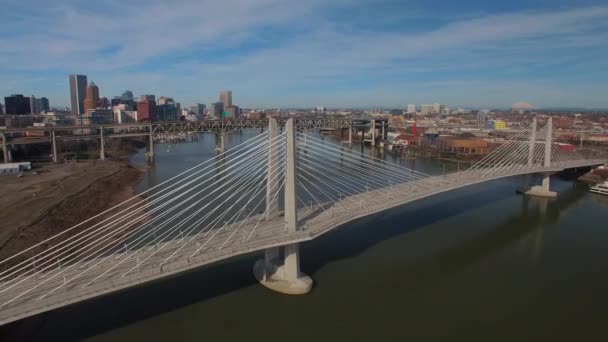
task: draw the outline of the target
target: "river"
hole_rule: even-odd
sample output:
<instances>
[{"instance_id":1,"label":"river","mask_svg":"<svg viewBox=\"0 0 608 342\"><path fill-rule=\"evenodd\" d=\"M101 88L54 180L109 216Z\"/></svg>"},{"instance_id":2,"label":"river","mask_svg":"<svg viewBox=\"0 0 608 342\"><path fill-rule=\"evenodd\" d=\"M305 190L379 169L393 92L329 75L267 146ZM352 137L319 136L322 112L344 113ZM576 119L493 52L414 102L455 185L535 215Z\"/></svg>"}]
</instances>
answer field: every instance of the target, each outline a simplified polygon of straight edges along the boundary
<instances>
[{"instance_id":1,"label":"river","mask_svg":"<svg viewBox=\"0 0 608 342\"><path fill-rule=\"evenodd\" d=\"M495 340L578 340L582 341L605 340L608 296L608 198L588 193L586 184L552 177L552 189L560 193L556 200L544 200L517 195L514 190L525 181L524 177L514 177L468 187L422 200L351 223L318 239L302 245L302 270L313 278L316 285L310 294L298 297L277 294L256 283L251 268L259 255L239 257L195 271L44 314L32 335L35 339L53 341L83 339L94 341L186 340L207 341L273 341L281 338L290 341L368 341L448 339L484 341ZM207 133L196 143L156 146L156 164L148 170L137 190L142 191L213 156L214 136ZM431 174L440 174L445 169L441 162L426 159L406 160L385 156L397 163ZM254 130L227 135L226 146L233 146L258 133ZM143 151L132 158L134 163L144 163ZM448 171L455 168L454 164L445 166Z\"/></svg>"}]
</instances>

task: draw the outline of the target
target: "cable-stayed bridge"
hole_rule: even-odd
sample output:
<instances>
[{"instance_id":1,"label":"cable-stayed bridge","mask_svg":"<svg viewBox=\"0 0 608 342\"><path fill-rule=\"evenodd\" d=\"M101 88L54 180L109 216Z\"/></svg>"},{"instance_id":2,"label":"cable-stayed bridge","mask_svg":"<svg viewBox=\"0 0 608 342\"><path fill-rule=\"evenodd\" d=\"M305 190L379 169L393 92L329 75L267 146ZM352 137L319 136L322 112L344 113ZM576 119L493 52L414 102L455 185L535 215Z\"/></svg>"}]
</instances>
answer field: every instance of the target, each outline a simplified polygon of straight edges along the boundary
<instances>
[{"instance_id":1,"label":"cable-stayed bridge","mask_svg":"<svg viewBox=\"0 0 608 342\"><path fill-rule=\"evenodd\" d=\"M554 197L549 188L549 175L567 169L600 165L605 161L587 157L553 139L551 119L540 129L535 121L529 127L465 171L433 176L341 147L299 132L291 119L287 121L284 132L280 133L276 121L271 120L267 131L116 206L0 262L0 324L6 323L81 301L179 273L242 254L264 251L264 257L254 265L254 275L264 285L276 291L291 294L306 294L312 287L312 280L299 270L299 243L313 239L350 221L423 198L469 185L522 174L540 173L544 175L543 184L530 188L528 194Z\"/></svg>"}]
</instances>

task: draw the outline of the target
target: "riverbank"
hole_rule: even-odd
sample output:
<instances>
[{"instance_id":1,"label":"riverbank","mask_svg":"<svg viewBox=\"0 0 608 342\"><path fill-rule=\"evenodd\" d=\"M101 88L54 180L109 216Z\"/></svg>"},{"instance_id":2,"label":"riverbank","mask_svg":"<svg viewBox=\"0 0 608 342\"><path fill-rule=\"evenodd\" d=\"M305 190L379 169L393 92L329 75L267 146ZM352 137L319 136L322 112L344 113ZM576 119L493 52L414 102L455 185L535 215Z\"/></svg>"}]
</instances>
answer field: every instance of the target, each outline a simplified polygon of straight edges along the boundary
<instances>
[{"instance_id":1,"label":"riverbank","mask_svg":"<svg viewBox=\"0 0 608 342\"><path fill-rule=\"evenodd\" d=\"M124 161L92 161L90 162L61 164L46 166L35 175L29 172L23 177L9 176L0 176L0 261L83 221L135 195L134 187L142 178L143 172Z\"/></svg>"}]
</instances>

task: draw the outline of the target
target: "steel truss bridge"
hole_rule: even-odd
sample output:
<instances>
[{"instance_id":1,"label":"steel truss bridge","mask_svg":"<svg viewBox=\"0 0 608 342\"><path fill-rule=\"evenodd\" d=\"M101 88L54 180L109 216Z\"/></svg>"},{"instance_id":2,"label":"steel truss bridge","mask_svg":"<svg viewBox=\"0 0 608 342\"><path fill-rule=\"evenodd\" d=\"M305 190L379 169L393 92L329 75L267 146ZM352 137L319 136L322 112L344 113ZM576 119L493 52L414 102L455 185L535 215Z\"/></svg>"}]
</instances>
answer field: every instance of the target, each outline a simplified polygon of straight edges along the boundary
<instances>
[{"instance_id":1,"label":"steel truss bridge","mask_svg":"<svg viewBox=\"0 0 608 342\"><path fill-rule=\"evenodd\" d=\"M458 188L505 177L536 173L545 175L543 184L530 189L531 195L554 196L549 189L549 175L566 169L597 166L605 162L569 149L562 149L553 139L551 120L541 129L535 123L465 171L433 176L360 153L299 132L293 119L286 121L284 130L279 130L279 123L271 119L265 132L150 189L145 192L10 257L0 261L0 325L9 322L186 271L239 255L263 251L264 257L253 266L254 276L266 287L286 294L304 294L311 290L312 280L299 269L299 243L314 239L353 220Z\"/></svg>"}]
</instances>

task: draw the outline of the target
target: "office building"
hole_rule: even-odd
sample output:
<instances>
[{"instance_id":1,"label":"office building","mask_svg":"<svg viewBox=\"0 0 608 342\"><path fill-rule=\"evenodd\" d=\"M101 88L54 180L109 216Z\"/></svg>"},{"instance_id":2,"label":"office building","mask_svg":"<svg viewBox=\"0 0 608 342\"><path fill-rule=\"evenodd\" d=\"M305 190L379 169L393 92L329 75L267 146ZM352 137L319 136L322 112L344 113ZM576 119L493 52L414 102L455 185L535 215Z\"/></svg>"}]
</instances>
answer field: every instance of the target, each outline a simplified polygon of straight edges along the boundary
<instances>
[{"instance_id":1,"label":"office building","mask_svg":"<svg viewBox=\"0 0 608 342\"><path fill-rule=\"evenodd\" d=\"M50 110L49 103L48 99L46 97L38 98L37 98L33 95L29 97L30 111L31 114L39 114L43 112L46 112Z\"/></svg>"},{"instance_id":2,"label":"office building","mask_svg":"<svg viewBox=\"0 0 608 342\"><path fill-rule=\"evenodd\" d=\"M152 121L156 111L156 103L154 95L143 95L137 103L137 113L138 121L144 121L148 122Z\"/></svg>"},{"instance_id":3,"label":"office building","mask_svg":"<svg viewBox=\"0 0 608 342\"><path fill-rule=\"evenodd\" d=\"M421 107L421 113L424 115L432 114L434 111L434 105L430 105L424 104Z\"/></svg>"},{"instance_id":4,"label":"office building","mask_svg":"<svg viewBox=\"0 0 608 342\"><path fill-rule=\"evenodd\" d=\"M144 101L147 100L152 101L156 103L155 95L141 95L140 97L140 101Z\"/></svg>"},{"instance_id":5,"label":"office building","mask_svg":"<svg viewBox=\"0 0 608 342\"><path fill-rule=\"evenodd\" d=\"M177 105L172 104L161 104L156 106L154 114L151 120L155 122L166 121L177 121L180 114L182 113L178 111Z\"/></svg>"},{"instance_id":6,"label":"office building","mask_svg":"<svg viewBox=\"0 0 608 342\"><path fill-rule=\"evenodd\" d=\"M221 119L224 111L224 106L222 102L211 103L209 110L209 117L212 119Z\"/></svg>"},{"instance_id":7,"label":"office building","mask_svg":"<svg viewBox=\"0 0 608 342\"><path fill-rule=\"evenodd\" d=\"M71 97L71 110L73 115L81 115L85 113L84 102L85 97L86 97L87 77L86 75L77 75L73 74L69 76L70 91Z\"/></svg>"},{"instance_id":8,"label":"office building","mask_svg":"<svg viewBox=\"0 0 608 342\"><path fill-rule=\"evenodd\" d=\"M416 112L416 105L414 104L408 104L407 107L407 113L410 114L415 114Z\"/></svg>"},{"instance_id":9,"label":"office building","mask_svg":"<svg viewBox=\"0 0 608 342\"><path fill-rule=\"evenodd\" d=\"M222 102L224 108L227 108L232 106L232 91L226 90L228 91L221 91L220 94L220 102Z\"/></svg>"},{"instance_id":10,"label":"office building","mask_svg":"<svg viewBox=\"0 0 608 342\"><path fill-rule=\"evenodd\" d=\"M0 115L3 115L4 113L4 109L2 104L0 102Z\"/></svg>"},{"instance_id":11,"label":"office building","mask_svg":"<svg viewBox=\"0 0 608 342\"><path fill-rule=\"evenodd\" d=\"M6 114L22 115L31 114L30 101L30 97L25 97L21 94L14 94L5 98L5 108Z\"/></svg>"},{"instance_id":12,"label":"office building","mask_svg":"<svg viewBox=\"0 0 608 342\"><path fill-rule=\"evenodd\" d=\"M236 118L240 117L240 108L237 106L232 106L225 108L226 116L230 118Z\"/></svg>"},{"instance_id":13,"label":"office building","mask_svg":"<svg viewBox=\"0 0 608 342\"><path fill-rule=\"evenodd\" d=\"M87 113L91 110L96 109L100 106L99 89L94 82L91 81L89 85L86 89L86 96L84 101L84 105L85 113Z\"/></svg>"},{"instance_id":14,"label":"office building","mask_svg":"<svg viewBox=\"0 0 608 342\"><path fill-rule=\"evenodd\" d=\"M204 114L206 108L205 104L195 103L197 104L192 105L189 107L189 111L195 114L200 115Z\"/></svg>"},{"instance_id":15,"label":"office building","mask_svg":"<svg viewBox=\"0 0 608 342\"><path fill-rule=\"evenodd\" d=\"M89 109L82 117L82 125L93 125L110 124L114 123L114 113L109 109Z\"/></svg>"},{"instance_id":16,"label":"office building","mask_svg":"<svg viewBox=\"0 0 608 342\"><path fill-rule=\"evenodd\" d=\"M50 110L50 106L48 98L44 97L40 98L37 98L36 101L36 105L37 113L49 112Z\"/></svg>"},{"instance_id":17,"label":"office building","mask_svg":"<svg viewBox=\"0 0 608 342\"><path fill-rule=\"evenodd\" d=\"M158 100L158 105L173 104L175 104L175 102L172 98L163 96L160 96Z\"/></svg>"},{"instance_id":18,"label":"office building","mask_svg":"<svg viewBox=\"0 0 608 342\"><path fill-rule=\"evenodd\" d=\"M113 109L114 117L114 122L119 123L117 124L129 123L133 123L138 122L138 113L137 111L129 110L125 110L123 106L122 108L115 108Z\"/></svg>"}]
</instances>

